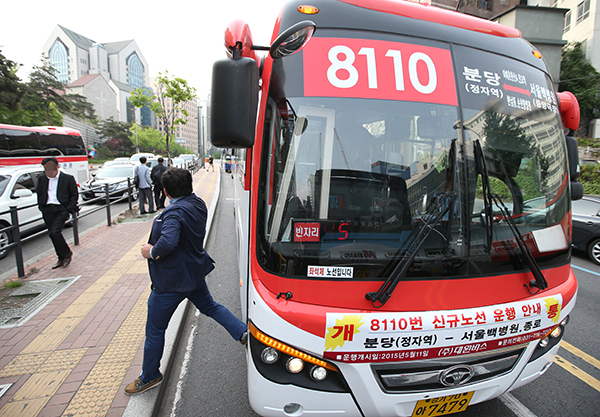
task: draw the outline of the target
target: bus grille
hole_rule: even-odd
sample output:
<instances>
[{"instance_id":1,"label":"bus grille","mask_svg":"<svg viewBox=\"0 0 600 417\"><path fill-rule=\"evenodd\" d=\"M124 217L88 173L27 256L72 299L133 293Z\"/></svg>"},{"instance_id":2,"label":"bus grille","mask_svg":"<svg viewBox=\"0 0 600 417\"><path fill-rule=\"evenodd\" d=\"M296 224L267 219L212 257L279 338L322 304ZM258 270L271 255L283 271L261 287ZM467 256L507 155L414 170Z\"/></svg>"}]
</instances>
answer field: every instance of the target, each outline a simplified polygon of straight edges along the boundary
<instances>
[{"instance_id":1,"label":"bus grille","mask_svg":"<svg viewBox=\"0 0 600 417\"><path fill-rule=\"evenodd\" d=\"M380 365L374 363L371 367L382 390L387 393L404 393L437 390L456 387L484 381L510 372L525 350L522 346L516 349L512 349L487 353L451 358L438 359L426 361L417 361ZM451 368L469 370L471 374L470 378L465 378L464 382L453 382L457 385L449 385L453 378L447 378L448 372Z\"/></svg>"}]
</instances>

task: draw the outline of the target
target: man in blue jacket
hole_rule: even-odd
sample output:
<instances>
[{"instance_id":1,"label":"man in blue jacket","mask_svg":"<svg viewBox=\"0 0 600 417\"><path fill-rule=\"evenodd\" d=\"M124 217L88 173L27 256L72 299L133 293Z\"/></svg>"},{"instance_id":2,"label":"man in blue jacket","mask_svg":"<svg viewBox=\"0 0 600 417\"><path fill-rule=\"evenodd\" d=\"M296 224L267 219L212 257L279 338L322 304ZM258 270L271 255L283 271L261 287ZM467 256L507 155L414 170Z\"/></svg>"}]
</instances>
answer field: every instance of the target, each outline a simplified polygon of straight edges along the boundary
<instances>
[{"instance_id":1,"label":"man in blue jacket","mask_svg":"<svg viewBox=\"0 0 600 417\"><path fill-rule=\"evenodd\" d=\"M148 243L142 246L141 253L148 261L152 289L148 301L148 313L146 327L146 338L141 376L125 388L126 394L137 394L159 385L164 378L159 369L165 342L165 333L170 319L180 303L187 298L204 314L214 319L226 329L234 339L245 345L247 338L247 325L232 314L227 308L213 300L206 283L205 276L214 269L213 260L203 249L207 217L207 209L203 200L193 194L192 177L189 171L171 167L162 176L162 184L170 203L163 212L155 218Z\"/></svg>"}]
</instances>

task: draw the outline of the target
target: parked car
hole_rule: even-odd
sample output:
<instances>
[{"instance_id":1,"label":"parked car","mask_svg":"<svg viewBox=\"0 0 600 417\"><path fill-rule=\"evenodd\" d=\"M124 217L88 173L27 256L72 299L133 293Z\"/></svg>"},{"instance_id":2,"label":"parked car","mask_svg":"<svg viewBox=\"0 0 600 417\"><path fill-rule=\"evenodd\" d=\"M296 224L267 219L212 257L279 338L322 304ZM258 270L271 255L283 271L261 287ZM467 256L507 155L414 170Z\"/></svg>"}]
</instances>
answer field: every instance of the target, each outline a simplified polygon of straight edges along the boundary
<instances>
[{"instance_id":1,"label":"parked car","mask_svg":"<svg viewBox=\"0 0 600 417\"><path fill-rule=\"evenodd\" d=\"M141 163L139 161L142 156L146 157L147 159L152 158L153 158L156 156L152 153L135 153L137 154L133 154L129 159L131 163L137 164Z\"/></svg>"},{"instance_id":2,"label":"parked car","mask_svg":"<svg viewBox=\"0 0 600 417\"><path fill-rule=\"evenodd\" d=\"M195 165L195 155L191 154L182 154L178 157L185 160L187 164L186 166L189 170L191 168Z\"/></svg>"},{"instance_id":3,"label":"parked car","mask_svg":"<svg viewBox=\"0 0 600 417\"><path fill-rule=\"evenodd\" d=\"M101 167L106 167L112 165L116 165L127 164L131 163L130 160L130 158L125 157L123 158L119 157L121 158L117 158L111 161L106 161L103 165L102 163Z\"/></svg>"},{"instance_id":4,"label":"parked car","mask_svg":"<svg viewBox=\"0 0 600 417\"><path fill-rule=\"evenodd\" d=\"M154 166L158 165L158 158L160 157L156 156L158 157L148 158L146 164L151 170Z\"/></svg>"},{"instance_id":5,"label":"parked car","mask_svg":"<svg viewBox=\"0 0 600 417\"><path fill-rule=\"evenodd\" d=\"M0 213L8 211L12 205L20 208L32 205L32 207L18 210L18 218L20 226L20 231L23 236L45 228L43 221L41 212L37 206L37 197L36 190L38 179L41 175L45 175L42 165L30 165L32 166L4 167L0 167ZM4 231L0 233L0 259L4 258L10 251L3 248L13 241L12 233L9 231ZM0 214L0 229L10 226L12 224L10 213Z\"/></svg>"},{"instance_id":6,"label":"parked car","mask_svg":"<svg viewBox=\"0 0 600 417\"><path fill-rule=\"evenodd\" d=\"M178 168L186 169L186 162L184 159L178 158L172 158L172 166Z\"/></svg>"},{"instance_id":7,"label":"parked car","mask_svg":"<svg viewBox=\"0 0 600 417\"><path fill-rule=\"evenodd\" d=\"M93 177L81 186L81 196L85 201L105 195L104 184L110 184L109 191L111 194L110 198L117 198L129 196L128 181L129 178L131 184L133 184L136 166L129 163L118 165L112 165L105 167L101 167ZM132 199L135 200L138 198L139 192L138 188L134 186L132 193Z\"/></svg>"},{"instance_id":8,"label":"parked car","mask_svg":"<svg viewBox=\"0 0 600 417\"><path fill-rule=\"evenodd\" d=\"M577 249L587 252L592 261L600 266L600 199L589 196L584 196L583 199L572 201L572 222L573 226L572 239L572 245Z\"/></svg>"}]
</instances>

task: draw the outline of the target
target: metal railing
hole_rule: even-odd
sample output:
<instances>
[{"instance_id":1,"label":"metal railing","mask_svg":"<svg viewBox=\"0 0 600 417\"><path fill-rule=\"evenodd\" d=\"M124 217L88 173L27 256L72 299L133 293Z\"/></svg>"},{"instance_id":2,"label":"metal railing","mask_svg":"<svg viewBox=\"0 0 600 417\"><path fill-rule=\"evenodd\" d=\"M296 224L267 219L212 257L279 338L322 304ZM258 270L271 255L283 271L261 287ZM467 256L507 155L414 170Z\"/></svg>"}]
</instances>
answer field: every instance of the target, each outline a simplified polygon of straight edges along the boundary
<instances>
[{"instance_id":1,"label":"metal railing","mask_svg":"<svg viewBox=\"0 0 600 417\"><path fill-rule=\"evenodd\" d=\"M133 186L131 179L127 179L127 187L123 189L116 189L117 185L126 181L121 181L113 183L109 183L87 189L79 194L87 194L92 193L95 197L78 204L78 209L82 206L95 204L100 202L104 203L86 212L80 216L78 211L72 214L68 222L72 222L73 228L73 235L74 245L79 245L79 232L78 225L79 219L95 213L106 208L107 227L112 225L111 205L127 199L129 206L129 210L132 211L133 205L133 200L132 195L136 187ZM43 229L38 232L30 234L23 238L21 236L21 227L29 225L37 222L41 219L37 219L22 223L19 222L18 211L38 206L36 204L32 204L24 207L10 206L9 210L0 213L2 215L10 213L11 221L11 225L6 227L0 228L0 233L6 232L9 239L9 244L1 248L0 251L9 251L14 248L18 277L25 277L25 272L22 249L22 244L37 237L47 233L48 229ZM115 189L109 191L113 185ZM117 196L122 193L128 195ZM101 195L95 196L100 193Z\"/></svg>"}]
</instances>

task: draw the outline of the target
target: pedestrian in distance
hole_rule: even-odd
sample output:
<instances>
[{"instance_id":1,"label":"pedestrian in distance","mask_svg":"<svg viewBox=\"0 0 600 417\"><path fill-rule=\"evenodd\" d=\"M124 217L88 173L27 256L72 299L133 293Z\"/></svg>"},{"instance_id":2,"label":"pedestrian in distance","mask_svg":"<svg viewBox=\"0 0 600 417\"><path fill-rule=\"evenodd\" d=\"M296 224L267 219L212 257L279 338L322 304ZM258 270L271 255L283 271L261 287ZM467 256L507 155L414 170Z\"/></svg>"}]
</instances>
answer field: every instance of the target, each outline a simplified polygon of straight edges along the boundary
<instances>
[{"instance_id":1,"label":"pedestrian in distance","mask_svg":"<svg viewBox=\"0 0 600 417\"><path fill-rule=\"evenodd\" d=\"M168 169L164 164L164 160L161 156L158 159L158 164L153 167L151 171L151 178L154 185L154 198L156 209L163 209L166 207L164 205L166 197L161 181L162 174Z\"/></svg>"},{"instance_id":2,"label":"pedestrian in distance","mask_svg":"<svg viewBox=\"0 0 600 417\"><path fill-rule=\"evenodd\" d=\"M209 157L209 165L213 173L214 171L213 159L212 155L210 156ZM208 168L207 169L208 171Z\"/></svg>"},{"instance_id":3,"label":"pedestrian in distance","mask_svg":"<svg viewBox=\"0 0 600 417\"><path fill-rule=\"evenodd\" d=\"M155 212L154 205L154 200L152 194L152 182L150 173L150 169L145 165L147 160L143 155L139 160L141 165L137 166L135 170L135 174L138 180L139 186L139 204L140 214L153 213ZM145 207L147 201L149 209L146 213Z\"/></svg>"},{"instance_id":4,"label":"pedestrian in distance","mask_svg":"<svg viewBox=\"0 0 600 417\"><path fill-rule=\"evenodd\" d=\"M64 172L60 172L58 160L53 157L47 157L42 162L45 174L39 177L36 190L38 202L38 207L41 212L45 224L48 229L48 233L58 257L58 261L52 268L66 267L70 264L73 254L68 245L62 233L65 223L69 218L70 214L79 211L78 202L78 188L74 177Z\"/></svg>"},{"instance_id":5,"label":"pedestrian in distance","mask_svg":"<svg viewBox=\"0 0 600 417\"><path fill-rule=\"evenodd\" d=\"M170 201L169 206L154 219L148 243L141 246L142 257L147 258L152 287L148 302L148 309L146 327L146 334L141 375L124 389L127 394L137 394L157 386L164 380L160 370L160 363L163 353L167 326L175 310L182 301L187 298L204 314L214 319L225 328L234 339L245 345L248 337L248 327L224 306L213 300L204 277L214 269L213 260L204 250L203 243L206 231L207 209L204 201L193 193L191 173L185 169L169 168L162 176L162 183L166 194Z\"/></svg>"}]
</instances>

